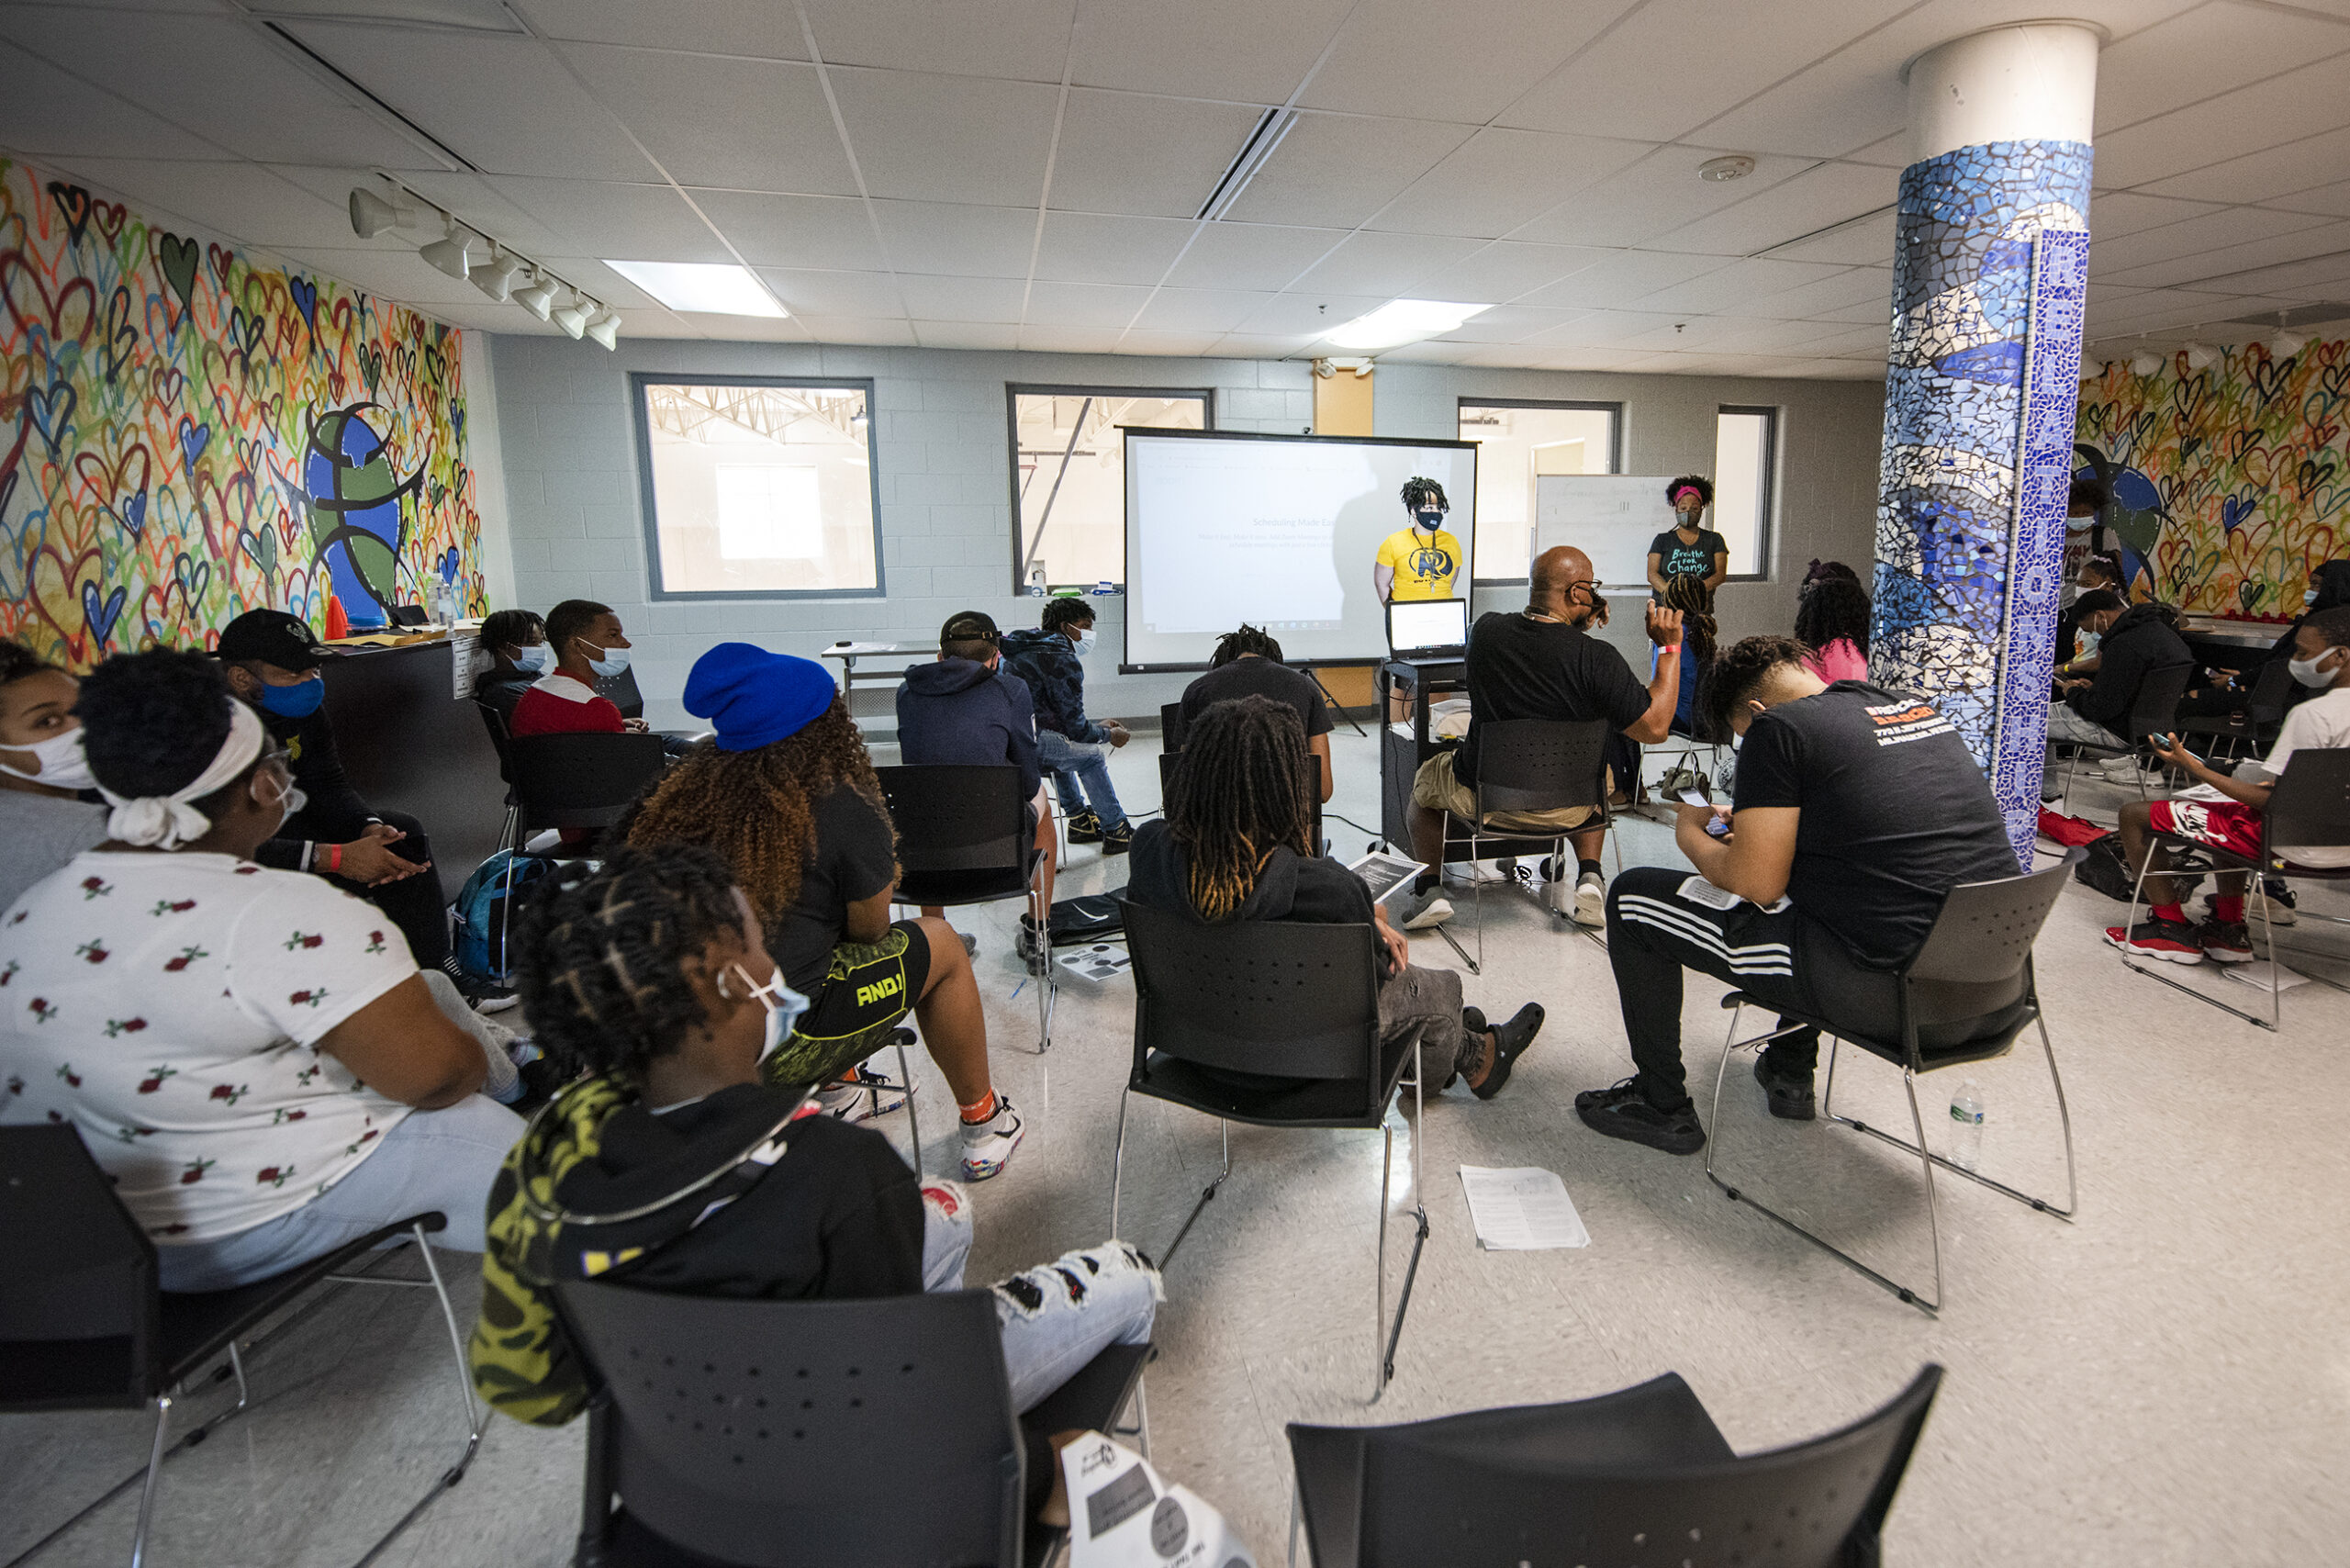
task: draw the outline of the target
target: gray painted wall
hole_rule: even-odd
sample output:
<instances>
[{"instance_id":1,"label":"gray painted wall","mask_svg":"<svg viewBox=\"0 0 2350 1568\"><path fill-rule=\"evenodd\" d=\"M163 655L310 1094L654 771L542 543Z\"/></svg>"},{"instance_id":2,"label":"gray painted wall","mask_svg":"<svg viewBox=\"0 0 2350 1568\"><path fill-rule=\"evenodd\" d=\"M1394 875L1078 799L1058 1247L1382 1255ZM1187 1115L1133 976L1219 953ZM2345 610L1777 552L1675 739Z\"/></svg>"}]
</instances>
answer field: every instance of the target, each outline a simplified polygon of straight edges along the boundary
<instances>
[{"instance_id":1,"label":"gray painted wall","mask_svg":"<svg viewBox=\"0 0 2350 1568\"><path fill-rule=\"evenodd\" d=\"M691 661L714 642L738 639L810 656L839 639L922 640L958 609L983 608L1006 625L1033 624L1034 604L1011 592L1009 458L1003 387L1006 382L1215 387L1220 429L1295 432L1312 423L1311 371L1304 363L626 340L617 353L569 340L498 335L494 342L495 389L517 602L543 610L564 597L589 597L613 605L630 631L640 684L655 723L684 723L677 698ZM875 437L887 599L650 603L627 375L635 371L873 377ZM1871 555L1882 391L1877 384L1565 374L1390 364L1377 373L1375 415L1379 435L1454 438L1460 396L1606 399L1625 404L1627 463L1634 473L1710 467L1718 404L1776 405L1784 409L1774 582L1728 589L1722 612L1729 635L1789 624L1796 579L1811 555L1863 562ZM1119 677L1123 600L1101 600L1100 648L1089 666L1089 711L1147 718L1180 693L1184 677ZM860 687L858 712L878 718L890 711L886 687ZM1617 616L1610 633L1629 651L1639 644L1638 616ZM1477 608L1507 606L1516 594L1487 589Z\"/></svg>"}]
</instances>

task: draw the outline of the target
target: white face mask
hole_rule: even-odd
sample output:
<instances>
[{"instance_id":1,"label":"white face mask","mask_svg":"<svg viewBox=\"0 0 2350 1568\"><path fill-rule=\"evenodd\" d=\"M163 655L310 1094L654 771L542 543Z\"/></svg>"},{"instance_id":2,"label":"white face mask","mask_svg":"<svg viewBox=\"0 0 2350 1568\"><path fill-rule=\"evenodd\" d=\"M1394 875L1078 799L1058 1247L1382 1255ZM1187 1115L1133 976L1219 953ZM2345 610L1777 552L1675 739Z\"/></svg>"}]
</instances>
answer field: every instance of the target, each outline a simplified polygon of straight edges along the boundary
<instances>
[{"instance_id":1,"label":"white face mask","mask_svg":"<svg viewBox=\"0 0 2350 1568\"><path fill-rule=\"evenodd\" d=\"M29 773L0 763L0 772L46 786L78 790L93 789L96 786L83 752L83 731L78 727L28 747L7 749L29 751L37 760L38 771Z\"/></svg>"},{"instance_id":2,"label":"white face mask","mask_svg":"<svg viewBox=\"0 0 2350 1568\"><path fill-rule=\"evenodd\" d=\"M511 661L520 670L534 674L543 673L553 665L553 650L547 644L517 647Z\"/></svg>"},{"instance_id":3,"label":"white face mask","mask_svg":"<svg viewBox=\"0 0 2350 1568\"><path fill-rule=\"evenodd\" d=\"M2288 659L2288 667L2293 677L2301 686L2322 690L2333 685L2342 667L2337 663L2332 670L2322 668L2340 650L2331 649L2313 659Z\"/></svg>"},{"instance_id":4,"label":"white face mask","mask_svg":"<svg viewBox=\"0 0 2350 1568\"><path fill-rule=\"evenodd\" d=\"M1090 655L1096 645L1096 637L1093 630L1090 627L1074 641L1073 651L1081 659Z\"/></svg>"},{"instance_id":5,"label":"white face mask","mask_svg":"<svg viewBox=\"0 0 2350 1568\"><path fill-rule=\"evenodd\" d=\"M602 656L591 658L590 667L599 679L613 678L630 668L630 650L626 648L599 648L579 639L579 646Z\"/></svg>"},{"instance_id":6,"label":"white face mask","mask_svg":"<svg viewBox=\"0 0 2350 1568\"><path fill-rule=\"evenodd\" d=\"M755 983L739 962L729 966L728 975L737 977L745 995L757 999L766 1010L765 1033L758 1060L764 1062L788 1038L798 1017L807 1010L810 1000L785 984L779 969L776 969L766 985ZM722 980L721 993L732 997L732 990Z\"/></svg>"},{"instance_id":7,"label":"white face mask","mask_svg":"<svg viewBox=\"0 0 2350 1568\"><path fill-rule=\"evenodd\" d=\"M279 822L272 835L282 829L285 822L304 809L308 799L306 791L289 782L273 798L263 794L260 788L264 774L255 774L253 799L265 808L274 806L282 810Z\"/></svg>"},{"instance_id":8,"label":"white face mask","mask_svg":"<svg viewBox=\"0 0 2350 1568\"><path fill-rule=\"evenodd\" d=\"M2318 590L2314 586L2305 589L2301 601L2306 605L2314 605L2318 597Z\"/></svg>"}]
</instances>

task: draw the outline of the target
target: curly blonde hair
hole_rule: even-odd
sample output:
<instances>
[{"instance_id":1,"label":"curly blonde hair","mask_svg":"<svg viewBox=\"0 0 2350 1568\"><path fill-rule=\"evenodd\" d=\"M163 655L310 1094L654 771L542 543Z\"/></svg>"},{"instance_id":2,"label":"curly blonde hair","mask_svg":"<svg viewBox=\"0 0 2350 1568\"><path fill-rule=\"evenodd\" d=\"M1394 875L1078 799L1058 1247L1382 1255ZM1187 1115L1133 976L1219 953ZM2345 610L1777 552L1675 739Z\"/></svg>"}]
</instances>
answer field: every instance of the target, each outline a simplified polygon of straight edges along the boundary
<instances>
[{"instance_id":1,"label":"curly blonde hair","mask_svg":"<svg viewBox=\"0 0 2350 1568\"><path fill-rule=\"evenodd\" d=\"M836 697L825 713L789 737L753 750L730 752L705 743L677 766L621 824L628 844L641 848L667 844L700 845L723 857L762 922L773 924L799 896L805 868L816 848L814 805L837 787L847 786L868 802L886 823L890 819L868 752L843 701Z\"/></svg>"}]
</instances>

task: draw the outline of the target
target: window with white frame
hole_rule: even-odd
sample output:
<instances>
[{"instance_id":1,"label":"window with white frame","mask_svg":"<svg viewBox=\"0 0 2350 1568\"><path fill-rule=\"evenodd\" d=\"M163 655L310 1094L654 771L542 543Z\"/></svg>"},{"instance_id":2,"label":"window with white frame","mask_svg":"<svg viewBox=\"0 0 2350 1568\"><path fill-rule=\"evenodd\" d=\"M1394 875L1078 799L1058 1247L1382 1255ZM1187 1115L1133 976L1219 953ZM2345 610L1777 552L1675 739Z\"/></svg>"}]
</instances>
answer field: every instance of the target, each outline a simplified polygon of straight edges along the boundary
<instances>
[{"instance_id":1,"label":"window with white frame","mask_svg":"<svg viewBox=\"0 0 2350 1568\"><path fill-rule=\"evenodd\" d=\"M1211 429L1214 394L1208 390L1013 386L1007 388L1011 429L1014 592L1040 583L1048 588L1125 584L1123 426L1196 430Z\"/></svg>"},{"instance_id":2,"label":"window with white frame","mask_svg":"<svg viewBox=\"0 0 2350 1568\"><path fill-rule=\"evenodd\" d=\"M1766 577L1770 566L1777 411L1774 408L1723 406L1718 410L1717 442L1712 478L1715 489L1712 524L1729 545L1729 577L1732 579Z\"/></svg>"}]
</instances>

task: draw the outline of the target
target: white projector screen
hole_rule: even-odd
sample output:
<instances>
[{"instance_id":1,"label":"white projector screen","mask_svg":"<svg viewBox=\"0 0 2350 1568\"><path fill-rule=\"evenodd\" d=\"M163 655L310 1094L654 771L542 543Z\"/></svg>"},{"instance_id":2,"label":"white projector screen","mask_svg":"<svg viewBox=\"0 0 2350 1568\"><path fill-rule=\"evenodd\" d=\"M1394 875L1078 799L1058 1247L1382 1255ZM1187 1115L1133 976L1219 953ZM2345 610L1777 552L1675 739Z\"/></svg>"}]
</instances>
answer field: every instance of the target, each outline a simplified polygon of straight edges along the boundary
<instances>
[{"instance_id":1,"label":"white projector screen","mask_svg":"<svg viewBox=\"0 0 2350 1568\"><path fill-rule=\"evenodd\" d=\"M1125 437L1127 601L1124 670L1204 668L1218 637L1245 622L1273 632L1290 663L1367 663L1387 656L1386 627L1371 575L1380 545L1408 522L1399 492L1416 475L1437 480L1452 504L1444 530L1474 550L1475 442L1236 434L1127 428ZM1466 598L1474 562L1460 561L1454 592Z\"/></svg>"}]
</instances>

